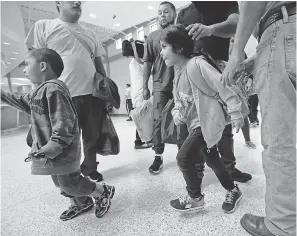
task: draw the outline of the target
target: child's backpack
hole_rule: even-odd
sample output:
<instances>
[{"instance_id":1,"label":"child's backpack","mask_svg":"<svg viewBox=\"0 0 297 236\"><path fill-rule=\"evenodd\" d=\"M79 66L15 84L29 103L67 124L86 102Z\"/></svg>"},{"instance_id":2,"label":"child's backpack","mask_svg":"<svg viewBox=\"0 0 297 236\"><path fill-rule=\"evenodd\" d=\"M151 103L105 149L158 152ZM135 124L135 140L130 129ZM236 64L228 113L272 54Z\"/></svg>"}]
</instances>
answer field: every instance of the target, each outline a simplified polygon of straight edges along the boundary
<instances>
[{"instance_id":1,"label":"child's backpack","mask_svg":"<svg viewBox=\"0 0 297 236\"><path fill-rule=\"evenodd\" d=\"M199 90L208 96L215 98L217 101L221 103L224 110L227 115L228 111L227 106L224 101L220 98L219 93L215 91L208 85L207 81L205 81L205 78L200 78L195 80L199 83ZM241 112L243 117L245 118L250 113L248 105L248 97L247 97L245 92L244 87L239 84L235 85L232 85L230 88L238 95L239 99L241 102ZM201 58L205 60L221 74L225 67L226 66L226 62L221 60L220 61L212 59L210 56L204 53L203 55L199 56ZM193 60L197 60L197 57L190 59ZM188 65L187 67L187 72L188 70ZM187 74L189 75L188 71Z\"/></svg>"}]
</instances>

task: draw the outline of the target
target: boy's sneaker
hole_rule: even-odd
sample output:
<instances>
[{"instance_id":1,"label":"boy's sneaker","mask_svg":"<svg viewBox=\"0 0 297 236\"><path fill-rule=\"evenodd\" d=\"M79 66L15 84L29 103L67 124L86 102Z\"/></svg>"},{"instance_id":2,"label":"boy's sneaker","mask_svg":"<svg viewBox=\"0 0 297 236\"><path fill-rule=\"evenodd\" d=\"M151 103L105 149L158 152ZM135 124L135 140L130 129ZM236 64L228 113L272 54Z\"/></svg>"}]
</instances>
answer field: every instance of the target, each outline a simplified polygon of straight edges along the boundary
<instances>
[{"instance_id":1,"label":"boy's sneaker","mask_svg":"<svg viewBox=\"0 0 297 236\"><path fill-rule=\"evenodd\" d=\"M251 141L247 141L245 142L247 147L251 149L256 149L256 145L252 142Z\"/></svg>"},{"instance_id":2,"label":"boy's sneaker","mask_svg":"<svg viewBox=\"0 0 297 236\"><path fill-rule=\"evenodd\" d=\"M69 220L77 216L82 213L87 211L93 208L94 204L92 197L87 197L86 201L82 205L78 206L71 205L68 209L61 214L60 219L64 221Z\"/></svg>"},{"instance_id":3,"label":"boy's sneaker","mask_svg":"<svg viewBox=\"0 0 297 236\"><path fill-rule=\"evenodd\" d=\"M200 196L202 197L196 198L194 199L188 196L184 197L181 197L177 199L170 201L170 205L177 211L182 212L195 212L200 210L204 208L205 204L204 199L204 195Z\"/></svg>"},{"instance_id":4,"label":"boy's sneaker","mask_svg":"<svg viewBox=\"0 0 297 236\"><path fill-rule=\"evenodd\" d=\"M162 157L158 156L155 156L155 159L153 163L149 168L149 172L156 174L158 174L161 170L163 167L163 162Z\"/></svg>"},{"instance_id":5,"label":"boy's sneaker","mask_svg":"<svg viewBox=\"0 0 297 236\"><path fill-rule=\"evenodd\" d=\"M95 197L95 215L97 218L101 218L109 209L111 204L111 200L113 197L115 192L115 188L116 187L103 184L104 190L103 194L99 197Z\"/></svg>"},{"instance_id":6,"label":"boy's sneaker","mask_svg":"<svg viewBox=\"0 0 297 236\"><path fill-rule=\"evenodd\" d=\"M255 122L251 122L250 124L250 128L256 127L260 124L256 122Z\"/></svg>"},{"instance_id":7,"label":"boy's sneaker","mask_svg":"<svg viewBox=\"0 0 297 236\"><path fill-rule=\"evenodd\" d=\"M226 198L222 206L223 211L226 213L231 213L235 211L237 206L239 202L242 198L242 193L239 189L237 185L235 185L235 188L233 190L229 191L227 191Z\"/></svg>"}]
</instances>

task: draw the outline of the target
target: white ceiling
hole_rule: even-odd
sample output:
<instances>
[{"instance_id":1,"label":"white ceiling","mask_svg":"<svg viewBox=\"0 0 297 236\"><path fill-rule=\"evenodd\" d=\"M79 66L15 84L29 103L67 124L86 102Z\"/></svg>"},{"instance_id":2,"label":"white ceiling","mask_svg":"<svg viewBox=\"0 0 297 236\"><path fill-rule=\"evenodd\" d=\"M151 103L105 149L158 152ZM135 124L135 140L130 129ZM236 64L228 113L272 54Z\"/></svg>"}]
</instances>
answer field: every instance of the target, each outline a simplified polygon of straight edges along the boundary
<instances>
[{"instance_id":1,"label":"white ceiling","mask_svg":"<svg viewBox=\"0 0 297 236\"><path fill-rule=\"evenodd\" d=\"M13 86L19 86L22 84L28 84L28 81L15 79L23 76L21 70L18 66L24 60L26 52L25 46L23 42L29 30L35 22L41 19L53 19L58 17L56 6L54 1L1 1L1 8L1 76L5 76L8 72L13 71L12 76L12 80ZM82 15L80 20L82 24L96 32L101 41L104 42L118 34L122 31L142 23L146 21L154 19L157 15L158 7L161 1L90 1L82 3ZM189 4L189 1L173 1L174 5L178 9ZM7 79L2 79L0 84L4 87L7 83ZM114 25L120 23L119 27ZM5 44L6 42L10 45Z\"/></svg>"},{"instance_id":2,"label":"white ceiling","mask_svg":"<svg viewBox=\"0 0 297 236\"><path fill-rule=\"evenodd\" d=\"M81 20L92 24L98 25L118 31L121 31L156 17L159 5L162 1L90 1L88 2L84 2L82 6L83 11L82 13ZM189 1L173 1L173 3L177 9L184 6L189 4ZM92 18L89 14L94 14L97 18ZM120 23L120 26L115 26L116 23ZM148 7L151 7L152 10L149 10Z\"/></svg>"}]
</instances>

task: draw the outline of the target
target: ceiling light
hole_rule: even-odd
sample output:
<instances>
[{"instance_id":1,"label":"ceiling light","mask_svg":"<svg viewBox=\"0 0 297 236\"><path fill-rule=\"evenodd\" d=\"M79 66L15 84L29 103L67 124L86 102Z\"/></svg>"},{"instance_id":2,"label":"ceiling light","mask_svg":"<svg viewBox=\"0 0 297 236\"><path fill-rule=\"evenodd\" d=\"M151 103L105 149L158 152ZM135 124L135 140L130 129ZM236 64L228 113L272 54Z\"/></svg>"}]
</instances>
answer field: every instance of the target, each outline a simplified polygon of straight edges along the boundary
<instances>
[{"instance_id":1,"label":"ceiling light","mask_svg":"<svg viewBox=\"0 0 297 236\"><path fill-rule=\"evenodd\" d=\"M89 16L94 19L96 18L96 15L92 13L90 13Z\"/></svg>"},{"instance_id":2,"label":"ceiling light","mask_svg":"<svg viewBox=\"0 0 297 236\"><path fill-rule=\"evenodd\" d=\"M9 45L11 44L7 42L3 42L4 45Z\"/></svg>"},{"instance_id":3,"label":"ceiling light","mask_svg":"<svg viewBox=\"0 0 297 236\"><path fill-rule=\"evenodd\" d=\"M148 10L153 10L155 8L152 6L148 6Z\"/></svg>"},{"instance_id":4,"label":"ceiling light","mask_svg":"<svg viewBox=\"0 0 297 236\"><path fill-rule=\"evenodd\" d=\"M17 58L12 58L14 57L10 58L11 60L15 60Z\"/></svg>"},{"instance_id":5,"label":"ceiling light","mask_svg":"<svg viewBox=\"0 0 297 236\"><path fill-rule=\"evenodd\" d=\"M11 52L14 54L18 55L20 53L16 52Z\"/></svg>"},{"instance_id":6,"label":"ceiling light","mask_svg":"<svg viewBox=\"0 0 297 236\"><path fill-rule=\"evenodd\" d=\"M120 25L120 23L115 23L114 26L119 27Z\"/></svg>"}]
</instances>

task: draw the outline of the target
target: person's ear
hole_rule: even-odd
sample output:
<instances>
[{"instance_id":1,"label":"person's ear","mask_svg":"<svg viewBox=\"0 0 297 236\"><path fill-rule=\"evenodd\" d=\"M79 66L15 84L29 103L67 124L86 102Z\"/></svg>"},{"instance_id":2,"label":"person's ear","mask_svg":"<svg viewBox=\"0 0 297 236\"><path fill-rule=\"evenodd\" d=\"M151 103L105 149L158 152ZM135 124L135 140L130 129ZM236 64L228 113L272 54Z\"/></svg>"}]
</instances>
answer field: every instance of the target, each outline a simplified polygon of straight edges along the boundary
<instances>
[{"instance_id":1,"label":"person's ear","mask_svg":"<svg viewBox=\"0 0 297 236\"><path fill-rule=\"evenodd\" d=\"M40 71L42 72L46 71L47 67L47 63L45 62L41 62L40 65Z\"/></svg>"}]
</instances>

